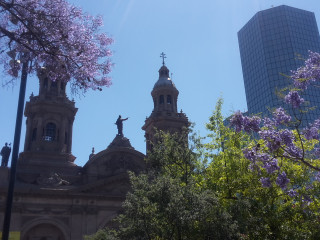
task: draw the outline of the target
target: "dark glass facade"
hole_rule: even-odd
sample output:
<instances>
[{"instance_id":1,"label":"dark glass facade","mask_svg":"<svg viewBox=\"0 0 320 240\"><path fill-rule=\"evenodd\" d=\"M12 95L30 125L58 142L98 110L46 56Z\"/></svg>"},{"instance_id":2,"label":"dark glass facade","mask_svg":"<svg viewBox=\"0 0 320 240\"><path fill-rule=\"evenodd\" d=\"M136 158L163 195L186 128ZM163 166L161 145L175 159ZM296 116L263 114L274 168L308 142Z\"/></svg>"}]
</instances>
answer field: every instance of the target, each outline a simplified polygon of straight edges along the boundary
<instances>
[{"instance_id":1,"label":"dark glass facade","mask_svg":"<svg viewBox=\"0 0 320 240\"><path fill-rule=\"evenodd\" d=\"M283 99L279 96L278 91L286 87L292 83L286 75L290 75L290 71L295 70L304 64L302 58L307 58L308 54L308 50L320 52L320 40L319 33L314 13L307 11L283 5L258 12L249 21L238 33L238 37L242 66L247 104L249 114L253 114L261 113L264 115L268 114L269 110L284 104ZM303 116L309 122L320 117L320 88L310 88L303 97L310 102L310 106L319 107L315 110L309 112Z\"/></svg>"}]
</instances>

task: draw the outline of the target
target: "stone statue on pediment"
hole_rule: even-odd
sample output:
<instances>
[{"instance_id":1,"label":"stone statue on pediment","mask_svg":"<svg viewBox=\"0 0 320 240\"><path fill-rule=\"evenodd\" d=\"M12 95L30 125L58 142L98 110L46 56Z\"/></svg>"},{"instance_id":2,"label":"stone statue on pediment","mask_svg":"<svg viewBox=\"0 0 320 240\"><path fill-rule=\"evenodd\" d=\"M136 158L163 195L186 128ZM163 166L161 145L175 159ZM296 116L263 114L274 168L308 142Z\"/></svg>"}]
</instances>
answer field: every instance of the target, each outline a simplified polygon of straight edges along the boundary
<instances>
[{"instance_id":1,"label":"stone statue on pediment","mask_svg":"<svg viewBox=\"0 0 320 240\"><path fill-rule=\"evenodd\" d=\"M123 136L123 121L129 120L127 119L129 118L122 119L120 114L115 124L117 125L118 133L119 136Z\"/></svg>"}]
</instances>

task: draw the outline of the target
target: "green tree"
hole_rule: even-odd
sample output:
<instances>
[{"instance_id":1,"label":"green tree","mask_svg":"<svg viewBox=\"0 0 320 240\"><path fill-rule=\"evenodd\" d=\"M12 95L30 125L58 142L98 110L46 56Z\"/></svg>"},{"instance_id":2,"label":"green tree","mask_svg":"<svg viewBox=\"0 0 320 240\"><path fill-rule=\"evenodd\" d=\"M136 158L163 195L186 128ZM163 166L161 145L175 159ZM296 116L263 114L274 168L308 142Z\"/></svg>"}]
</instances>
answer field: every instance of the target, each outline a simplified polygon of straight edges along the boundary
<instances>
[{"instance_id":1,"label":"green tree","mask_svg":"<svg viewBox=\"0 0 320 240\"><path fill-rule=\"evenodd\" d=\"M206 156L210 162L206 172L206 187L216 192L219 201L223 206L232 216L234 220L238 222L239 230L243 238L252 239L319 239L320 234L319 227L319 187L318 183L310 181L312 176L306 166L295 164L282 158L279 163L286 172L291 181L288 185L292 189L283 190L277 184L273 184L269 187L263 187L260 182L267 174L266 169L250 169L252 162L245 158L242 150L243 148L264 147L262 142L256 141L255 136L250 136L243 132L237 132L232 129L225 126L221 113L222 101L220 98L207 126L210 131L209 137L212 142L205 144L206 152Z\"/></svg>"},{"instance_id":2,"label":"green tree","mask_svg":"<svg viewBox=\"0 0 320 240\"><path fill-rule=\"evenodd\" d=\"M232 220L230 216L221 206L214 192L209 189L202 188L202 178L203 170L199 166L196 154L189 149L186 139L187 133L177 134L171 135L163 132L159 132L158 141L153 150L147 157L148 169L146 173L136 176L131 173L130 178L132 186L132 191L128 194L123 206L125 212L116 219L120 228L116 231L107 230L100 232L88 239L93 240L104 239L108 239L112 236L116 239L161 239L165 240L176 239L196 239L237 239L237 224ZM100 238L108 231L108 238Z\"/></svg>"}]
</instances>

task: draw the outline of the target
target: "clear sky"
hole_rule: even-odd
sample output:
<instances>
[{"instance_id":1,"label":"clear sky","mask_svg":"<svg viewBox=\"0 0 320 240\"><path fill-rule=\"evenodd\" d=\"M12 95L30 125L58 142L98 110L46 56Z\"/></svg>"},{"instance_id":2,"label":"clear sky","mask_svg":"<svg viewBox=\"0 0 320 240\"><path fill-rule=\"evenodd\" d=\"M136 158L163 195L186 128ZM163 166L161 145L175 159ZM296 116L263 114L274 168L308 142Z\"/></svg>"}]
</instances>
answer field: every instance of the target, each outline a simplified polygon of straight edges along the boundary
<instances>
[{"instance_id":1,"label":"clear sky","mask_svg":"<svg viewBox=\"0 0 320 240\"><path fill-rule=\"evenodd\" d=\"M190 121L196 124L195 128L202 136L206 135L205 124L213 110L216 102L221 95L224 99L224 115L226 116L237 110L246 111L246 103L237 36L237 32L256 12L284 4L314 12L319 26L320 22L320 0L159 0L72 0L71 2L92 15L101 14L104 19L104 31L114 38L114 43L111 47L113 54L112 60L115 64L111 76L114 84L109 88L105 88L102 92L89 91L82 97L74 96L78 110L74 124L72 153L77 157L75 164L84 165L88 159L92 147L96 148L96 153L105 149L117 134L115 122L119 114L130 119L124 123L124 135L129 138L133 147L145 154L145 146L144 133L141 129L147 116L149 116L153 108L153 102L150 94L154 84L158 78L158 71L161 66L160 52L166 52L166 64L172 74L172 79L179 91L178 109L186 113ZM11 87L0 87L0 145L13 141L19 85ZM38 95L38 79L34 76L30 76L27 84L26 101L33 92ZM25 132L25 120L23 125L20 152L23 148ZM0 82L5 83L6 77L2 73Z\"/></svg>"}]
</instances>

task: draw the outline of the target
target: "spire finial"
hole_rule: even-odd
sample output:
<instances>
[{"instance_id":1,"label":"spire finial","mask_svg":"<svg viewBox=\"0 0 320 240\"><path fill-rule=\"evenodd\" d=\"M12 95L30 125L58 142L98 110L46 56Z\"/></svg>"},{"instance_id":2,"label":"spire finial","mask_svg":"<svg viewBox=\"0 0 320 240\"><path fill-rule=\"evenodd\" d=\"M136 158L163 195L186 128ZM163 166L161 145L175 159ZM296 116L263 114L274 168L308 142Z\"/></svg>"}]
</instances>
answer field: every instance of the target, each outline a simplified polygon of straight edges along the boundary
<instances>
[{"instance_id":1,"label":"spire finial","mask_svg":"<svg viewBox=\"0 0 320 240\"><path fill-rule=\"evenodd\" d=\"M165 53L163 51L160 55L161 58L162 56L163 61L162 63L164 67L165 64L164 59L167 58Z\"/></svg>"}]
</instances>

